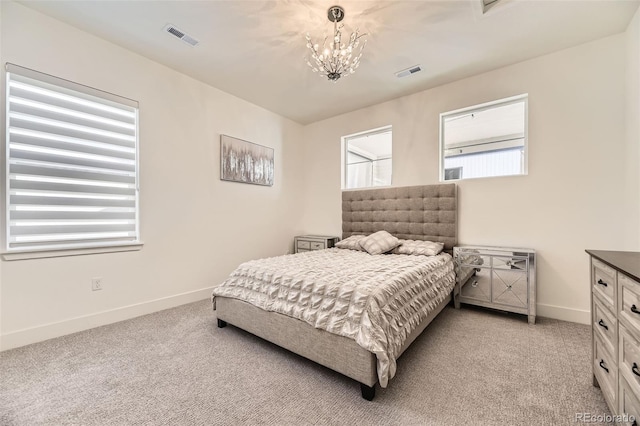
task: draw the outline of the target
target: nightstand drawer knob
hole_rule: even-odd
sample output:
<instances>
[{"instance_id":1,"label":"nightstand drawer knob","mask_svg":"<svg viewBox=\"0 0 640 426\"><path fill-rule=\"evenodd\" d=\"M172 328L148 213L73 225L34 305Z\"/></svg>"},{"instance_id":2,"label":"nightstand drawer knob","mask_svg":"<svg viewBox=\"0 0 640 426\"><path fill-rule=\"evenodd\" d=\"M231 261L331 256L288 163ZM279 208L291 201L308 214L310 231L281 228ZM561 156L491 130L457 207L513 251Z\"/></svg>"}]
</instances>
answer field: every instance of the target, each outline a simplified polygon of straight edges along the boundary
<instances>
[{"instance_id":1,"label":"nightstand drawer knob","mask_svg":"<svg viewBox=\"0 0 640 426\"><path fill-rule=\"evenodd\" d=\"M596 282L599 284L605 287L606 287L609 285L601 279L600 279Z\"/></svg>"},{"instance_id":2,"label":"nightstand drawer knob","mask_svg":"<svg viewBox=\"0 0 640 426\"><path fill-rule=\"evenodd\" d=\"M609 373L609 369L605 366L604 360L601 359L599 363L599 366L603 369L608 373Z\"/></svg>"},{"instance_id":3,"label":"nightstand drawer knob","mask_svg":"<svg viewBox=\"0 0 640 426\"><path fill-rule=\"evenodd\" d=\"M638 369L638 365L634 362L632 367L632 371L635 375L640 376L640 371Z\"/></svg>"},{"instance_id":4,"label":"nightstand drawer knob","mask_svg":"<svg viewBox=\"0 0 640 426\"><path fill-rule=\"evenodd\" d=\"M635 304L633 304L630 309L632 313L640 314L640 312L637 308Z\"/></svg>"},{"instance_id":5,"label":"nightstand drawer knob","mask_svg":"<svg viewBox=\"0 0 640 426\"><path fill-rule=\"evenodd\" d=\"M602 319L600 319L598 323L598 325L599 325L605 329L608 330L608 326L606 325Z\"/></svg>"}]
</instances>

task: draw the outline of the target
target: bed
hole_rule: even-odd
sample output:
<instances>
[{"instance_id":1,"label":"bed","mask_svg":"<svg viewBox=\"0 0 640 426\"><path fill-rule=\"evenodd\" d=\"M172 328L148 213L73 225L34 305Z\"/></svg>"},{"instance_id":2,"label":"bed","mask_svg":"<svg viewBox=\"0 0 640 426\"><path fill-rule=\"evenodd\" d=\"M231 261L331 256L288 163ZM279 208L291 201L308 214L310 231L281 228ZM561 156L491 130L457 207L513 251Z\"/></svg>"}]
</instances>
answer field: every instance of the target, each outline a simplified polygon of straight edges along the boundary
<instances>
[{"instance_id":1,"label":"bed","mask_svg":"<svg viewBox=\"0 0 640 426\"><path fill-rule=\"evenodd\" d=\"M360 382L363 399L372 400L375 395L375 384L385 387L395 373L395 361L452 299L455 278L451 256L446 253L424 260L425 256L411 256L399 254L372 255L354 250L332 249L282 256L243 263L221 286L214 288L213 301L219 328L231 324ZM342 195L343 239L355 235L368 235L385 230L401 240L423 240L443 243L445 251L450 251L457 242L457 193L455 184L434 185L346 191ZM380 319L379 307L400 306L402 313ZM393 290L378 291L373 276ZM332 287L333 280L340 279L352 284ZM369 275L355 275L360 264ZM399 335L380 335L394 329ZM414 278L421 280L422 284L410 284ZM415 295L418 287L422 293L412 299L411 294ZM347 298L343 297L335 292L347 292ZM314 286L316 294L305 291ZM398 306L400 299L408 302ZM418 306L416 300L420 300L425 304ZM340 303L348 298L349 303Z\"/></svg>"}]
</instances>

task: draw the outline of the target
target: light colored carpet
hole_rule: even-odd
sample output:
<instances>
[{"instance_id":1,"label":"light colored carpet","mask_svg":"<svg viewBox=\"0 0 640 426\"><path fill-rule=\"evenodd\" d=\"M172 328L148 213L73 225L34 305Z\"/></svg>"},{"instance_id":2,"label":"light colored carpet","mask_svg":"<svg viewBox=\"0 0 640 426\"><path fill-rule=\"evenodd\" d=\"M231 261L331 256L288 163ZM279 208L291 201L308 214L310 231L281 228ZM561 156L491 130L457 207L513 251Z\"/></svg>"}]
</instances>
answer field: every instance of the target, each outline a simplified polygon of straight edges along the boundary
<instances>
[{"instance_id":1,"label":"light colored carpet","mask_svg":"<svg viewBox=\"0 0 640 426\"><path fill-rule=\"evenodd\" d=\"M536 326L528 326L525 317L497 314L482 310L446 308L399 360L397 374L387 389L379 389L373 402L362 400L358 383L231 326L219 330L207 300L134 319L0 353L0 425L197 425L242 424L305 425L309 424L540 425L576 424L575 413L610 414L599 389L592 387L590 361L590 327L542 318Z\"/></svg>"}]
</instances>

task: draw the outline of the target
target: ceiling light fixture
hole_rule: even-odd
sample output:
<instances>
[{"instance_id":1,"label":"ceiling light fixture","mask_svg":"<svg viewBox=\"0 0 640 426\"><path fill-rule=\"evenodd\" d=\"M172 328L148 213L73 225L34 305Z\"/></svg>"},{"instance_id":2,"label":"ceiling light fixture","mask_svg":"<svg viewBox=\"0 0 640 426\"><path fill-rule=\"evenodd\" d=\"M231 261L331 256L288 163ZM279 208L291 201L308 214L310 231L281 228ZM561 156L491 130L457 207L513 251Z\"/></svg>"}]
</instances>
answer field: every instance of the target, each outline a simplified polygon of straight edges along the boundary
<instances>
[{"instance_id":1,"label":"ceiling light fixture","mask_svg":"<svg viewBox=\"0 0 640 426\"><path fill-rule=\"evenodd\" d=\"M311 52L311 58L307 58L307 64L312 68L313 72L319 72L322 77L326 76L330 80L335 82L342 77L353 74L360 64L363 49L366 44L365 34L359 34L358 29L351 33L348 43L342 43L342 35L341 31L344 24L337 25L344 19L345 14L344 9L339 6L333 6L328 9L328 17L329 21L334 23L334 32L332 40L327 44L328 37L325 37L321 48L318 43L313 43L308 32L306 35L307 47Z\"/></svg>"}]
</instances>

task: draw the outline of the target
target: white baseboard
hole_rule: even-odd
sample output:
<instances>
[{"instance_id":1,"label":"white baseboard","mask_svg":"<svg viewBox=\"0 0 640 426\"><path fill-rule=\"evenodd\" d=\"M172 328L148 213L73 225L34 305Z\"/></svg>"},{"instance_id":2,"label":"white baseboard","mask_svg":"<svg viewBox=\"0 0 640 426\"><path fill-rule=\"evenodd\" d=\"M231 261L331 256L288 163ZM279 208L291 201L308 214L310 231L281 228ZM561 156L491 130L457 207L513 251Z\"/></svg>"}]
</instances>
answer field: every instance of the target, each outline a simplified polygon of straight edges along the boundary
<instances>
[{"instance_id":1,"label":"white baseboard","mask_svg":"<svg viewBox=\"0 0 640 426\"><path fill-rule=\"evenodd\" d=\"M0 336L0 351L11 349L77 332L129 319L193 302L210 298L213 287L208 287L197 290L154 300L140 303L57 322L10 332ZM584 324L591 324L591 319L590 311L581 310L551 305L537 304L537 316Z\"/></svg>"},{"instance_id":2,"label":"white baseboard","mask_svg":"<svg viewBox=\"0 0 640 426\"><path fill-rule=\"evenodd\" d=\"M591 312L588 310L581 310L551 305L537 304L536 306L537 310L536 314L538 316L556 319L571 322L590 325L591 323Z\"/></svg>"},{"instance_id":3,"label":"white baseboard","mask_svg":"<svg viewBox=\"0 0 640 426\"><path fill-rule=\"evenodd\" d=\"M0 351L6 350L89 329L133 318L185 304L209 298L214 287L208 287L192 291L109 310L56 322L10 332L0 336Z\"/></svg>"}]
</instances>

